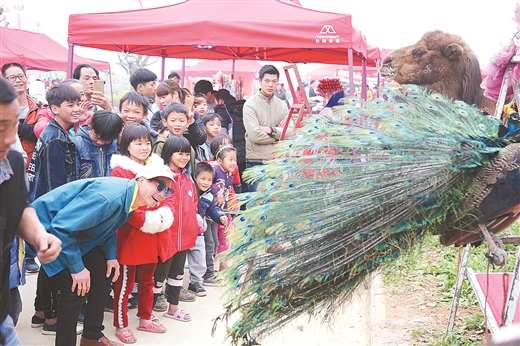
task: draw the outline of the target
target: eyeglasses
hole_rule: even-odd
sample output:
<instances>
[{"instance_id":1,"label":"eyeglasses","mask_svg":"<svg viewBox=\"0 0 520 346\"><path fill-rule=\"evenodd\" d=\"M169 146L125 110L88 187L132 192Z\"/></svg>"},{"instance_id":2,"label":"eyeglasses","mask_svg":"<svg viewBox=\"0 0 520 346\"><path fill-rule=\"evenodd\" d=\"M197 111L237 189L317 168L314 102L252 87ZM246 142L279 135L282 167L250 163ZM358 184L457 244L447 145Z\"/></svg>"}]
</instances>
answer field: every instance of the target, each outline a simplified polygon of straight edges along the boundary
<instances>
[{"instance_id":1,"label":"eyeglasses","mask_svg":"<svg viewBox=\"0 0 520 346\"><path fill-rule=\"evenodd\" d=\"M27 76L24 74L20 74L18 75L14 75L6 77L7 80L11 82L15 82L17 78L18 79L23 82L27 80Z\"/></svg>"},{"instance_id":2,"label":"eyeglasses","mask_svg":"<svg viewBox=\"0 0 520 346\"><path fill-rule=\"evenodd\" d=\"M173 189L167 187L165 183L163 181L155 179L149 179L157 182L157 191L160 193L164 192L165 197L167 198L171 197L174 191L173 190Z\"/></svg>"}]
</instances>

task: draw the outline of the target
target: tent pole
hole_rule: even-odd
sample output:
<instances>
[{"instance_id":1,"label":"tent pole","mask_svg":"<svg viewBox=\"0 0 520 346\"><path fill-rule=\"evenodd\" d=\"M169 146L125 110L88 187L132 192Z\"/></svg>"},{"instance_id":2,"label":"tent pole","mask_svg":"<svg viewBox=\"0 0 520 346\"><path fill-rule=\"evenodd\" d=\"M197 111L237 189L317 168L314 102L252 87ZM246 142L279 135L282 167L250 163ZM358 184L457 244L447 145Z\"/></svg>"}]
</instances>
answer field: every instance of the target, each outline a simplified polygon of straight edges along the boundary
<instances>
[{"instance_id":1,"label":"tent pole","mask_svg":"<svg viewBox=\"0 0 520 346\"><path fill-rule=\"evenodd\" d=\"M367 85L366 66L366 59L362 59L362 77L361 84L362 82L361 95L362 99L366 100L367 98Z\"/></svg>"},{"instance_id":2,"label":"tent pole","mask_svg":"<svg viewBox=\"0 0 520 346\"><path fill-rule=\"evenodd\" d=\"M355 90L353 71L353 50L354 49L350 48L348 50L348 57L349 77L349 96L354 96Z\"/></svg>"},{"instance_id":3,"label":"tent pole","mask_svg":"<svg viewBox=\"0 0 520 346\"><path fill-rule=\"evenodd\" d=\"M109 70L110 89L111 101L112 109L114 108L114 104L113 89L112 76L111 67Z\"/></svg>"},{"instance_id":4,"label":"tent pole","mask_svg":"<svg viewBox=\"0 0 520 346\"><path fill-rule=\"evenodd\" d=\"M232 60L232 68L231 79L234 80L235 68L235 64L236 60Z\"/></svg>"},{"instance_id":5,"label":"tent pole","mask_svg":"<svg viewBox=\"0 0 520 346\"><path fill-rule=\"evenodd\" d=\"M69 43L68 57L67 68L67 78L72 78L73 71L72 67L73 67L74 45L73 43Z\"/></svg>"},{"instance_id":6,"label":"tent pole","mask_svg":"<svg viewBox=\"0 0 520 346\"><path fill-rule=\"evenodd\" d=\"M165 79L165 60L166 58L163 54L162 58L161 73L161 81L164 81Z\"/></svg>"},{"instance_id":7,"label":"tent pole","mask_svg":"<svg viewBox=\"0 0 520 346\"><path fill-rule=\"evenodd\" d=\"M185 83L185 68L186 70L185 62L185 58L182 59L181 80L181 87L184 87Z\"/></svg>"}]
</instances>

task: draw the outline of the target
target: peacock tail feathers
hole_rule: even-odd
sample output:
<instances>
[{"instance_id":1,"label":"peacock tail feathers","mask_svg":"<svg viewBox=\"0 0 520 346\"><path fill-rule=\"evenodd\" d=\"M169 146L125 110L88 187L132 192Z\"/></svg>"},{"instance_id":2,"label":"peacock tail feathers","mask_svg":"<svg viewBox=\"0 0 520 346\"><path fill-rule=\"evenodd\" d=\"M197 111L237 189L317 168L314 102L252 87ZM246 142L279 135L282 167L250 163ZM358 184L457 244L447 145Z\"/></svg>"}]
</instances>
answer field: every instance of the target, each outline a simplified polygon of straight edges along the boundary
<instances>
[{"instance_id":1,"label":"peacock tail feathers","mask_svg":"<svg viewBox=\"0 0 520 346\"><path fill-rule=\"evenodd\" d=\"M248 208L235 218L229 237L232 247L224 256L233 264L220 274L227 289L227 314L240 313L239 319L227 330L233 343L249 343L281 327L303 313L314 315L320 313L327 322L337 307L346 302L368 274L420 242L426 232L439 233L448 227L463 228L478 218L477 209L463 202L475 192L475 170L489 164L490 158L513 140L497 138L499 121L460 101L452 101L416 86L409 85L385 91L387 100L378 99L367 102L356 99L346 99L345 105L335 108L333 117L311 116L292 138L277 143L273 161L245 172L245 180L258 181L258 192L238 195Z\"/></svg>"}]
</instances>

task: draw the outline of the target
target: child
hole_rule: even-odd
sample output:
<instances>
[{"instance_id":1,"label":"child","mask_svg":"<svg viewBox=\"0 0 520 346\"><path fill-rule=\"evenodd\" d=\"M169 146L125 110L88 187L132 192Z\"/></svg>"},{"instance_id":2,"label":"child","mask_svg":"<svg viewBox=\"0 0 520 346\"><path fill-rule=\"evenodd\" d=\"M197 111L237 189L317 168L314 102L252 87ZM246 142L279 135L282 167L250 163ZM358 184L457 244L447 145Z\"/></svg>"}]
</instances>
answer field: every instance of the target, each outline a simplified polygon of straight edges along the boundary
<instances>
[{"instance_id":1,"label":"child","mask_svg":"<svg viewBox=\"0 0 520 346\"><path fill-rule=\"evenodd\" d=\"M194 174L199 198L198 206L199 214L204 222L204 228L207 232L207 224L206 219L210 219L217 223L227 227L228 223L228 217L224 215L216 204L210 190L214 176L214 169L208 162L200 162L195 165L195 170ZM205 233L197 236L197 243L195 247L191 248L188 254L188 259L190 271L190 283L187 289L200 297L203 292L205 296L205 290L200 284L207 269L206 264L206 255L204 239ZM200 242L201 246L197 246Z\"/></svg>"},{"instance_id":2,"label":"child","mask_svg":"<svg viewBox=\"0 0 520 346\"><path fill-rule=\"evenodd\" d=\"M69 85L75 89L79 93L80 97L80 113L79 122L74 124L74 131L76 131L80 125L87 124L90 120L94 112L88 110L92 105L90 101L86 101L86 97L83 84L79 80L73 79L67 79L60 84L63 85ZM39 138L42 132L48 125L51 119L55 117L52 111L47 107L41 109L38 113L38 119L34 127L34 133L37 139ZM71 134L73 137L74 133Z\"/></svg>"},{"instance_id":3,"label":"child","mask_svg":"<svg viewBox=\"0 0 520 346\"><path fill-rule=\"evenodd\" d=\"M164 117L162 120L163 124L169 129L169 136L185 136L189 141L190 145L194 148L198 145L205 143L206 139L206 133L199 128L197 124L190 115L190 111L185 105L178 103L171 103L164 111ZM153 148L153 152L161 156L161 154L164 141L158 141Z\"/></svg>"},{"instance_id":4,"label":"child","mask_svg":"<svg viewBox=\"0 0 520 346\"><path fill-rule=\"evenodd\" d=\"M156 289L161 289L164 281L167 277L167 299L169 306L163 316L185 322L191 321L191 316L183 310L179 309L179 299L183 277L187 250L195 245L196 239L200 232L199 223L197 219L198 211L197 205L198 199L195 186L186 167L190 161L191 149L189 141L181 136L171 136L166 141L163 148L161 157L174 173L174 179L171 186L175 196L164 201L162 205L166 205L173 211L174 221L169 234L159 234L159 241L161 245L174 250L175 255L165 261L161 258L156 268L154 277ZM161 299L161 294L156 294L156 300Z\"/></svg>"},{"instance_id":5,"label":"child","mask_svg":"<svg viewBox=\"0 0 520 346\"><path fill-rule=\"evenodd\" d=\"M80 94L69 85L60 85L47 92L46 97L54 118L50 120L49 124L42 132L36 144L27 175L30 184L29 201L31 202L48 192L66 183L76 180L75 147L68 133L68 129L79 120L80 107L79 109ZM57 292L57 285L54 279L44 278L40 273L38 277L35 305L36 312L33 317L33 321L45 315L45 319L42 334L55 334L57 326L57 313L54 304Z\"/></svg>"},{"instance_id":6,"label":"child","mask_svg":"<svg viewBox=\"0 0 520 346\"><path fill-rule=\"evenodd\" d=\"M185 98L185 94L178 84L171 80L165 80L157 86L156 94L159 101L161 105L165 108L173 103L184 103ZM150 122L150 126L156 129L158 124L162 123L162 119L164 118L164 110L160 110L155 112Z\"/></svg>"},{"instance_id":7,"label":"child","mask_svg":"<svg viewBox=\"0 0 520 346\"><path fill-rule=\"evenodd\" d=\"M68 134L68 129L75 123L79 121L80 110L79 106L80 98L79 94L75 89L68 85L59 85L48 92L46 96L50 109L55 117L43 131L38 140L32 157L27 176L30 184L29 200L33 201L37 198L45 193L70 181L76 180L75 153L74 145Z\"/></svg>"},{"instance_id":8,"label":"child","mask_svg":"<svg viewBox=\"0 0 520 346\"><path fill-rule=\"evenodd\" d=\"M221 119L217 114L213 113L207 113L202 119L207 137L206 142L202 145L197 146L196 151L196 157L195 162L209 161L214 159L212 153L211 155L210 145L213 140L215 136L219 135L221 128Z\"/></svg>"},{"instance_id":9,"label":"child","mask_svg":"<svg viewBox=\"0 0 520 346\"><path fill-rule=\"evenodd\" d=\"M215 203L225 211L236 211L237 207L236 202L233 197L236 192L240 192L241 187L236 157L236 149L232 146L232 142L230 137L226 135L218 135L211 144L211 150L215 157L215 161L211 162L215 170L215 175L211 191L215 197ZM227 229L217 224L217 233L218 245L215 254L225 251L230 247L227 239ZM228 266L224 263L220 263L220 271Z\"/></svg>"},{"instance_id":10,"label":"child","mask_svg":"<svg viewBox=\"0 0 520 346\"><path fill-rule=\"evenodd\" d=\"M149 103L147 98L140 94L134 91L132 91L125 94L121 99L119 105L119 109L120 115L125 125L125 126L133 124L141 124L143 119L147 112Z\"/></svg>"},{"instance_id":11,"label":"child","mask_svg":"<svg viewBox=\"0 0 520 346\"><path fill-rule=\"evenodd\" d=\"M194 96L193 110L197 112L199 114L200 118L204 117L207 111L207 100L205 95L200 93L196 93L192 96Z\"/></svg>"},{"instance_id":12,"label":"child","mask_svg":"<svg viewBox=\"0 0 520 346\"><path fill-rule=\"evenodd\" d=\"M138 300L138 309L139 325L137 330L155 333L166 333L166 327L152 318L153 290L153 275L159 254L158 233L168 229L173 221L173 215L169 207L160 207L158 208L138 208L124 225L118 230L117 239L117 258L119 262L121 275L116 282L114 289L114 317L113 322L116 329L115 335L124 343L135 343L137 340L131 329L128 328L128 297L137 279L139 289ZM150 162L163 164L162 160L156 156L150 159L151 145L151 137L144 125L134 124L125 127L121 137L120 155L113 155L112 165L113 169L111 176L134 179L143 166ZM166 197L172 193L167 190ZM166 190L166 186L158 190ZM162 184L158 180L157 184Z\"/></svg>"},{"instance_id":13,"label":"child","mask_svg":"<svg viewBox=\"0 0 520 346\"><path fill-rule=\"evenodd\" d=\"M110 164L112 155L117 153L117 139L123 127L123 120L116 114L106 110L101 110L94 113L91 120L90 125L83 125L78 128L77 135L72 139L76 147L77 157L76 156L78 179L109 176L111 171Z\"/></svg>"}]
</instances>

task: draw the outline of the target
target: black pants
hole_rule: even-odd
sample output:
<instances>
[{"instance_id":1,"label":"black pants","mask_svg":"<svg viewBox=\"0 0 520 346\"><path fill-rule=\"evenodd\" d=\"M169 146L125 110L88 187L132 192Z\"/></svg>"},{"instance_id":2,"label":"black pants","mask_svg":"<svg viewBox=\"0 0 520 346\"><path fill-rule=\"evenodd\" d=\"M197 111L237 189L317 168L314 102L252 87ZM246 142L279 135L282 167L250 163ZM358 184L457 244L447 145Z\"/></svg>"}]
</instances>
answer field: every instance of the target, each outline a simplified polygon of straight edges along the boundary
<instances>
[{"instance_id":1,"label":"black pants","mask_svg":"<svg viewBox=\"0 0 520 346\"><path fill-rule=\"evenodd\" d=\"M43 311L46 319L51 319L57 317L58 305L58 286L55 277L49 278L45 273L41 266L38 274L36 292L35 302L34 303L35 311Z\"/></svg>"},{"instance_id":2,"label":"black pants","mask_svg":"<svg viewBox=\"0 0 520 346\"><path fill-rule=\"evenodd\" d=\"M186 260L187 251L182 251L176 253L173 257L163 263L159 261L154 274L154 282L163 282L167 278L167 291L168 293L167 300L170 304L177 305L179 304L180 289L182 285L184 272L184 267Z\"/></svg>"},{"instance_id":3,"label":"black pants","mask_svg":"<svg viewBox=\"0 0 520 346\"><path fill-rule=\"evenodd\" d=\"M83 338L97 340L104 336L103 331L104 308L110 291L110 286L112 275L108 278L106 276L106 258L104 253L98 246L82 257L86 268L90 271L91 286L87 307L85 312ZM81 308L85 298L71 291L72 283L72 279L69 269L65 270L54 276L61 291L60 307L55 345L76 345L76 327Z\"/></svg>"}]
</instances>

